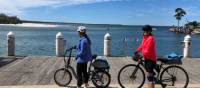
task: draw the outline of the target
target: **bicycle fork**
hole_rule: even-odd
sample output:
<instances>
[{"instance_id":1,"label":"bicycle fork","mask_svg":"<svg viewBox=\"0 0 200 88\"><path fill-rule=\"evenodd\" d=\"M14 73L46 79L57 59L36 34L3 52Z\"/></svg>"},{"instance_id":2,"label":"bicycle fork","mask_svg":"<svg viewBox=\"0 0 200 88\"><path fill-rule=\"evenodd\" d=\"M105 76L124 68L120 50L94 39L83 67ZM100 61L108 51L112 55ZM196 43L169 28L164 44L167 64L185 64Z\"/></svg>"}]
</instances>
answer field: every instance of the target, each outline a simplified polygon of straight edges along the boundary
<instances>
[{"instance_id":1,"label":"bicycle fork","mask_svg":"<svg viewBox=\"0 0 200 88\"><path fill-rule=\"evenodd\" d=\"M77 75L74 68L71 66L67 66L67 69L71 72L72 72L72 73L77 81ZM70 70L71 70L72 71L70 71Z\"/></svg>"}]
</instances>

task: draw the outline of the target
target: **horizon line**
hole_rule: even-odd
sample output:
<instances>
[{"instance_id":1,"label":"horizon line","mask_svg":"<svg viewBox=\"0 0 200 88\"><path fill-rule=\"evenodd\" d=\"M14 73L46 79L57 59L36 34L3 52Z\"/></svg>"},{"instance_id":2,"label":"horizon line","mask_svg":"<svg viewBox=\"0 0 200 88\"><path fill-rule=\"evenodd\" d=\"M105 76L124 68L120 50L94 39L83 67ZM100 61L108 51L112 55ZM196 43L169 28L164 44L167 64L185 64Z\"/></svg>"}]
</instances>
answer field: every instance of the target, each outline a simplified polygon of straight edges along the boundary
<instances>
[{"instance_id":1,"label":"horizon line","mask_svg":"<svg viewBox=\"0 0 200 88\"><path fill-rule=\"evenodd\" d=\"M81 25L108 25L109 26L109 25L116 25L116 26L144 26L144 25L147 25L147 24L114 24L114 23L113 24L111 23L111 24L103 24L103 23L79 23L80 22L38 21L38 20L21 20L23 23L58 23L58 24L81 24ZM148 25L151 25L151 26L170 26L170 25L151 25L151 24L148 24ZM172 26L172 25L171 26Z\"/></svg>"}]
</instances>

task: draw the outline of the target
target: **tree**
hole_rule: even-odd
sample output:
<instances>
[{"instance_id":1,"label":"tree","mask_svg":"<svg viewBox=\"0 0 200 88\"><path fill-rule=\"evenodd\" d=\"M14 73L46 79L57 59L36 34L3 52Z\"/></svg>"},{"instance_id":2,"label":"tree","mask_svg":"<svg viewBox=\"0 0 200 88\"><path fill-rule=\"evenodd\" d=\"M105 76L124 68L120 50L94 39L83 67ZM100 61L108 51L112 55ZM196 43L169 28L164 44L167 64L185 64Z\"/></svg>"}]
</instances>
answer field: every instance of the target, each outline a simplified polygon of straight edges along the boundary
<instances>
[{"instance_id":1,"label":"tree","mask_svg":"<svg viewBox=\"0 0 200 88\"><path fill-rule=\"evenodd\" d=\"M193 28L197 28L199 24L197 21L191 21L193 22L188 22L188 23L184 25L187 27L192 26Z\"/></svg>"},{"instance_id":2,"label":"tree","mask_svg":"<svg viewBox=\"0 0 200 88\"><path fill-rule=\"evenodd\" d=\"M186 16L186 12L181 8L176 8L175 11L176 14L174 15L176 18L178 22L178 30L179 28L179 23L181 19L185 14Z\"/></svg>"},{"instance_id":3,"label":"tree","mask_svg":"<svg viewBox=\"0 0 200 88\"><path fill-rule=\"evenodd\" d=\"M200 22L198 22L198 26L200 26Z\"/></svg>"},{"instance_id":4,"label":"tree","mask_svg":"<svg viewBox=\"0 0 200 88\"><path fill-rule=\"evenodd\" d=\"M8 16L2 13L0 13L0 24L13 24L22 23L20 19L16 16Z\"/></svg>"},{"instance_id":5,"label":"tree","mask_svg":"<svg viewBox=\"0 0 200 88\"><path fill-rule=\"evenodd\" d=\"M5 17L6 18L8 16L4 15L6 14L0 13L0 17Z\"/></svg>"}]
</instances>

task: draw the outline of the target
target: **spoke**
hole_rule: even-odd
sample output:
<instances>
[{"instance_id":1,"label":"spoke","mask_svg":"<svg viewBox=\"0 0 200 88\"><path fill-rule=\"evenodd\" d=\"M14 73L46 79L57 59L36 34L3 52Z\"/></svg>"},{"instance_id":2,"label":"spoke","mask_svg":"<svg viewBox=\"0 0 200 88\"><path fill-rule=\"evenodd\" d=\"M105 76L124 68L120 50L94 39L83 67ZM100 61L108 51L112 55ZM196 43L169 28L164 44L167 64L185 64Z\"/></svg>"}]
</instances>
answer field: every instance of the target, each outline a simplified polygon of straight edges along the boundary
<instances>
[{"instance_id":1,"label":"spoke","mask_svg":"<svg viewBox=\"0 0 200 88\"><path fill-rule=\"evenodd\" d=\"M172 79L170 78L166 79L161 80L164 82L171 82Z\"/></svg>"},{"instance_id":2,"label":"spoke","mask_svg":"<svg viewBox=\"0 0 200 88\"><path fill-rule=\"evenodd\" d=\"M137 68L137 66L130 66L132 65L128 66L122 69L121 74L120 72L119 79L121 84L119 85L122 85L126 88L126 87L130 87L131 86L135 88L140 87L138 86L142 85L144 77L143 73L140 68Z\"/></svg>"},{"instance_id":3,"label":"spoke","mask_svg":"<svg viewBox=\"0 0 200 88\"><path fill-rule=\"evenodd\" d=\"M168 68L167 68L163 74L162 75L162 79L161 77L162 84L166 84L166 86L180 87L179 83L180 84L185 84L181 86L182 88L186 86L187 86L187 81L188 83L187 79L188 79L186 74L184 70L180 69L182 68L177 66L173 66Z\"/></svg>"}]
</instances>

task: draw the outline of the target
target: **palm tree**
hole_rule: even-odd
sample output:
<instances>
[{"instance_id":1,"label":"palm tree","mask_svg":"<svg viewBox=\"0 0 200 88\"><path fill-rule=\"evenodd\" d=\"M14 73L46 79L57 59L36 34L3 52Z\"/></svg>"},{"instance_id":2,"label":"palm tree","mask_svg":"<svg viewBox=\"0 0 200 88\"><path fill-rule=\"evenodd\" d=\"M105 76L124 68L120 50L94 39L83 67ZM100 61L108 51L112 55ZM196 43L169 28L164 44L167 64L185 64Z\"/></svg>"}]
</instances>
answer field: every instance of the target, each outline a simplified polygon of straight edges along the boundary
<instances>
[{"instance_id":1,"label":"palm tree","mask_svg":"<svg viewBox=\"0 0 200 88\"><path fill-rule=\"evenodd\" d=\"M186 12L181 8L176 8L175 11L176 14L174 15L178 21L178 30L179 28L179 22L184 15L186 15Z\"/></svg>"}]
</instances>

